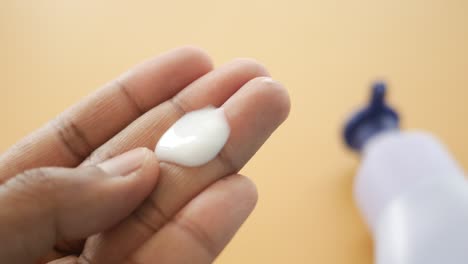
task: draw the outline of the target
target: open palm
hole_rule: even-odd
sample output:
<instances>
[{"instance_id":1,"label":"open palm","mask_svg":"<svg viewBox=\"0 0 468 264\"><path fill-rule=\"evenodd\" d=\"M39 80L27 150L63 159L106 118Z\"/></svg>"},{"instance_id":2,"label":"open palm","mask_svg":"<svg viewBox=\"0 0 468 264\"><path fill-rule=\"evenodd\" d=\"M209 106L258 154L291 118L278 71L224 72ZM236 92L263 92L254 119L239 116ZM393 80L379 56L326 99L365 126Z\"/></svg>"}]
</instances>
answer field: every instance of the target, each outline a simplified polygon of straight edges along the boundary
<instances>
[{"instance_id":1,"label":"open palm","mask_svg":"<svg viewBox=\"0 0 468 264\"><path fill-rule=\"evenodd\" d=\"M66 111L42 128L17 144L0 157L0 206L3 212L0 218L0 255L16 263L26 262L85 263L211 263L226 245L253 209L257 199L255 186L246 177L236 174L254 154L269 136L287 117L289 110L289 100L286 90L278 83L270 79L265 68L250 59L237 59L214 70L208 56L197 48L183 47L168 52L135 67ZM208 105L224 108L231 130L227 144L216 158L203 166L190 168L157 161L155 154L145 148L153 149L162 134L186 112L202 108ZM86 176L112 171L106 169L105 161L132 150L139 152L141 165L131 178L120 177L118 187L110 187L108 176ZM30 186L41 195L23 195ZM38 210L49 203L54 203L53 210ZM58 179L69 184L57 183L49 179ZM74 170L80 170L81 177L74 176Z\"/></svg>"}]
</instances>

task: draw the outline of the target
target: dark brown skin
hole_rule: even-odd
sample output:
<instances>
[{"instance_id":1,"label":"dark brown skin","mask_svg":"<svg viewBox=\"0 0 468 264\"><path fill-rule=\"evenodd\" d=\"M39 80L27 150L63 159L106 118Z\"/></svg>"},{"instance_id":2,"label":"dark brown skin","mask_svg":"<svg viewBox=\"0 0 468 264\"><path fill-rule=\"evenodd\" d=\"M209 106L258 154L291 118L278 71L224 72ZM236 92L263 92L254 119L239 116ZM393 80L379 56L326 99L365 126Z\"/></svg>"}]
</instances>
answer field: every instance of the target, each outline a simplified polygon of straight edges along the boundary
<instances>
[{"instance_id":1,"label":"dark brown skin","mask_svg":"<svg viewBox=\"0 0 468 264\"><path fill-rule=\"evenodd\" d=\"M256 186L247 178L237 173L289 114L290 103L287 92L280 84L272 80L264 67L251 59L238 59L213 70L211 60L205 52L193 47L183 47L168 52L140 64L63 113L44 127L19 142L0 157L0 263L142 263L211 263L227 244L254 208L257 200ZM227 144L215 159L200 167L188 168L159 161L151 150L167 129L186 112L208 106L224 107L231 131Z\"/></svg>"}]
</instances>

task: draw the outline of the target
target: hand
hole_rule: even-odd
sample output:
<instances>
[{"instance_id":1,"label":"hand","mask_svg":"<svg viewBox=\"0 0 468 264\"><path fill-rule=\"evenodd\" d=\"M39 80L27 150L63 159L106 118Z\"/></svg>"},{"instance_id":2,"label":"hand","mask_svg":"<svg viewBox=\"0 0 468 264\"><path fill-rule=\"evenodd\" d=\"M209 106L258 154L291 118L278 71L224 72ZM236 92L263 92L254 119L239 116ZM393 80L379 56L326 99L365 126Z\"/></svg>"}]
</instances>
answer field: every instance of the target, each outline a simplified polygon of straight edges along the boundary
<instances>
[{"instance_id":1,"label":"hand","mask_svg":"<svg viewBox=\"0 0 468 264\"><path fill-rule=\"evenodd\" d=\"M270 79L266 70L256 62L246 59L237 59L213 71L209 57L198 49L184 46L138 65L66 111L33 134L24 139L0 156L0 262L6 263L110 263L210 263L215 259L253 209L257 199L256 189L253 183L245 177L236 174L254 154L269 136L287 117L289 110L289 100L286 90L278 83ZM223 106L231 129L230 138L220 154L207 164L195 169L158 161L152 151L158 140L171 125L186 112L201 108L208 105Z\"/></svg>"}]
</instances>

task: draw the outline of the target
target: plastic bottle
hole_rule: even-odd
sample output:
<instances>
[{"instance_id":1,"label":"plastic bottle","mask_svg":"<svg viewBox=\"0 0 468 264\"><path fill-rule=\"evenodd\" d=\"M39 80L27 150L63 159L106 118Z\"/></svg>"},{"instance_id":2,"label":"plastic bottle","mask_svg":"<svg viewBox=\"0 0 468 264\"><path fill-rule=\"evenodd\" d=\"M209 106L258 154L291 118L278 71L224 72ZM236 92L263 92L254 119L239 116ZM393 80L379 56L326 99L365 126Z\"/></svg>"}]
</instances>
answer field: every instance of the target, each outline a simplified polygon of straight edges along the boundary
<instances>
[{"instance_id":1,"label":"plastic bottle","mask_svg":"<svg viewBox=\"0 0 468 264\"><path fill-rule=\"evenodd\" d=\"M399 119L397 113L385 104L385 84L377 83L373 88L369 106L355 114L345 126L344 135L347 145L362 155L362 161L354 184L354 196L358 207L372 232L375 244L375 264L468 264L468 185L462 169L439 141L426 132L406 132L399 129Z\"/></svg>"}]
</instances>

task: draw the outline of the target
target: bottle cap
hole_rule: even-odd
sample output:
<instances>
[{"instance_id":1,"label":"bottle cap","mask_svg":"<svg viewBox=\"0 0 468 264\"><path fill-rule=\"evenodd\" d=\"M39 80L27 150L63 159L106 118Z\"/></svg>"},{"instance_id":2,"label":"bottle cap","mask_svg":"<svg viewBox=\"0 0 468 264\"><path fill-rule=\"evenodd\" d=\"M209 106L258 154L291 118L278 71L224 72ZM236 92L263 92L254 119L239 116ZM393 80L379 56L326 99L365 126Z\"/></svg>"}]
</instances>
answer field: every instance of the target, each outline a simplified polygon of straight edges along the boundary
<instances>
[{"instance_id":1,"label":"bottle cap","mask_svg":"<svg viewBox=\"0 0 468 264\"><path fill-rule=\"evenodd\" d=\"M399 128L399 117L397 113L385 103L386 85L384 82L377 82L373 85L372 89L370 101L368 106L357 112L346 122L343 135L346 143L352 150L360 151L369 139L382 132Z\"/></svg>"}]
</instances>

